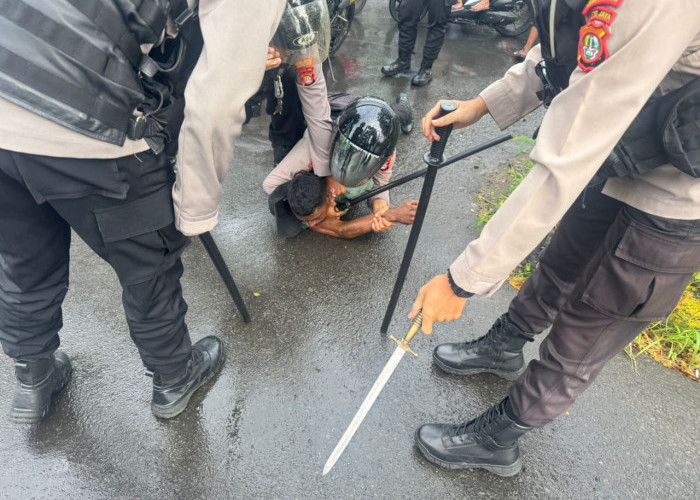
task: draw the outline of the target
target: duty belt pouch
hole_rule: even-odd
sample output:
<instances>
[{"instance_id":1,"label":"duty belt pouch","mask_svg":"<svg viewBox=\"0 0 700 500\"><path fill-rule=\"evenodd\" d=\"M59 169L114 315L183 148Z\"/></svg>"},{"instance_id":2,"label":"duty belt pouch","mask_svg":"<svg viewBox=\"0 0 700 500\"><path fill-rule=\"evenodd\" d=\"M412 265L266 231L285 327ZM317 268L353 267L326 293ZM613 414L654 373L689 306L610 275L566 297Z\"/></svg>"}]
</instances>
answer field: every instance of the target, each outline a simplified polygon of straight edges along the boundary
<instances>
[{"instance_id":1,"label":"duty belt pouch","mask_svg":"<svg viewBox=\"0 0 700 500\"><path fill-rule=\"evenodd\" d=\"M662 98L659 106L658 119L659 132L661 136L664 148L670 162L681 171L695 178L700 178L700 77Z\"/></svg>"},{"instance_id":2,"label":"duty belt pouch","mask_svg":"<svg viewBox=\"0 0 700 500\"><path fill-rule=\"evenodd\" d=\"M602 166L594 181L604 180L609 177L639 175L647 172L661 165L670 163L683 172L696 178L700 178L700 77L692 82L660 98L647 102L622 137Z\"/></svg>"},{"instance_id":3,"label":"duty belt pouch","mask_svg":"<svg viewBox=\"0 0 700 500\"><path fill-rule=\"evenodd\" d=\"M187 82L200 56L204 44L199 23L195 13L187 8L186 1L179 7L182 12L175 21L179 32L177 38L168 38L161 44L153 48L149 54L142 57L139 64L139 71L146 94L144 101L139 109L144 115L130 119L127 135L132 140L143 138L156 155L165 151L168 156L175 156L177 149L177 138L184 119L184 109L185 103L184 94Z\"/></svg>"},{"instance_id":4,"label":"duty belt pouch","mask_svg":"<svg viewBox=\"0 0 700 500\"><path fill-rule=\"evenodd\" d=\"M628 128L603 165L605 177L639 175L649 171L658 166L668 162L660 135L657 130L658 101L649 101L645 105Z\"/></svg>"},{"instance_id":5,"label":"duty belt pouch","mask_svg":"<svg viewBox=\"0 0 700 500\"><path fill-rule=\"evenodd\" d=\"M95 218L108 255L107 260L114 268L122 284L132 285L146 281L170 267L180 256L190 240L175 229L172 203L171 186L167 184L156 191L141 198L122 204L94 211Z\"/></svg>"}]
</instances>

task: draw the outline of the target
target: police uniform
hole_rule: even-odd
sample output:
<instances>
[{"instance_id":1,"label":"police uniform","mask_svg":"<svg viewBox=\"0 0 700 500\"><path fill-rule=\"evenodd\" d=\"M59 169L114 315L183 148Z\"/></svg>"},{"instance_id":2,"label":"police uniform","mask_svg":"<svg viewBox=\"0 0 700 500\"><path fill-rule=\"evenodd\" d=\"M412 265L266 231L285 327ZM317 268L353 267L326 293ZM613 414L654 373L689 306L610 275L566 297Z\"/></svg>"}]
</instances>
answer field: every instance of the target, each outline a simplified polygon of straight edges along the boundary
<instances>
[{"instance_id":1,"label":"police uniform","mask_svg":"<svg viewBox=\"0 0 700 500\"><path fill-rule=\"evenodd\" d=\"M474 240L448 269L453 291L492 295L515 268L559 222L557 229L535 272L526 282L507 311L481 339L460 344L444 344L435 348L435 363L447 372L465 374L489 372L516 380L503 401L475 419L460 426L426 424L417 430L416 443L430 461L452 467L480 467L501 475L512 475L521 470L517 439L531 428L545 425L564 412L594 380L606 362L633 340L650 322L668 317L700 263L700 178L686 174L672 164L661 165L645 174L614 178L586 187L651 95L659 97L700 77L700 4L694 1L652 2L629 0L592 0L584 5L575 66L567 88L554 98L544 118L531 156L533 169ZM504 129L539 106L543 84L535 69L541 58L540 46L534 47L522 63L511 68L504 77L480 93L496 123ZM523 367L522 345L550 326L551 330L540 346L540 358Z\"/></svg>"},{"instance_id":2,"label":"police uniform","mask_svg":"<svg viewBox=\"0 0 700 500\"><path fill-rule=\"evenodd\" d=\"M515 192L507 200L481 234L449 268L455 283L467 291L491 295L511 272L563 217L559 228L535 272L508 310L515 323L525 332L540 332L554 323L540 350L540 360L531 362L526 372L508 392L519 419L530 425L543 425L562 413L593 380L604 364L652 321L663 319L671 312L694 271L700 270L700 181L667 164L639 177L610 178L602 189L584 188L650 95L667 93L700 75L700 11L696 2L604 2L616 16L608 28L607 59L585 73L579 66L571 76L569 88L556 97L545 116L531 157L535 166ZM481 93L496 123L503 129L539 105L536 93L543 85L533 70L541 55L537 48L502 78Z\"/></svg>"},{"instance_id":3,"label":"police uniform","mask_svg":"<svg viewBox=\"0 0 700 500\"><path fill-rule=\"evenodd\" d=\"M274 159L276 166L301 138L306 126L304 117L296 86L297 79L296 70L292 67L285 66L266 73L266 79L275 79L277 83L268 82L263 84L264 93L266 101L266 111L270 118L268 137L273 147ZM279 100L277 87L281 85L282 96Z\"/></svg>"},{"instance_id":4,"label":"police uniform","mask_svg":"<svg viewBox=\"0 0 700 500\"><path fill-rule=\"evenodd\" d=\"M303 69L298 73L297 82L297 88L307 126L302 137L285 157L270 173L263 182L263 188L269 195L279 186L291 180L297 172L308 169L313 168L315 174L321 177L326 177L331 175L329 160L334 134L330 103L328 99L326 81L319 63L307 69ZM390 181L393 158L372 177L374 188L381 187ZM386 191L373 196L369 201L376 199L383 199L389 204L391 199Z\"/></svg>"},{"instance_id":5,"label":"police uniform","mask_svg":"<svg viewBox=\"0 0 700 500\"><path fill-rule=\"evenodd\" d=\"M398 5L399 55L400 60L410 61L416 42L421 13L427 6L428 12L428 25L426 37L423 49L421 68L430 69L438 56L444 41L451 8L456 1L450 0L404 0Z\"/></svg>"},{"instance_id":6,"label":"police uniform","mask_svg":"<svg viewBox=\"0 0 700 500\"><path fill-rule=\"evenodd\" d=\"M29 360L50 357L58 346L62 303L67 290L71 228L99 255L113 267L123 288L123 302L130 331L145 365L157 373L168 374L181 367L190 357L191 345L184 319L187 307L183 299L179 281L182 271L180 256L188 241L178 229L193 235L214 227L220 190L219 182L231 163L234 137L240 132L245 100L254 93L264 73L267 46L286 4L283 0L255 1L200 0L198 10L205 51L193 71L185 94L187 107L179 138L178 174L172 193L174 172L166 154L154 154L145 140L125 140L123 144L110 144L66 128L12 103L10 97L0 98L0 259L0 340L7 356ZM1 58L13 56L7 49L13 42L11 12L0 13ZM28 7L39 9L50 19L58 3L27 0ZM251 16L245 12L256 12L256 22L250 23Z\"/></svg>"}]
</instances>

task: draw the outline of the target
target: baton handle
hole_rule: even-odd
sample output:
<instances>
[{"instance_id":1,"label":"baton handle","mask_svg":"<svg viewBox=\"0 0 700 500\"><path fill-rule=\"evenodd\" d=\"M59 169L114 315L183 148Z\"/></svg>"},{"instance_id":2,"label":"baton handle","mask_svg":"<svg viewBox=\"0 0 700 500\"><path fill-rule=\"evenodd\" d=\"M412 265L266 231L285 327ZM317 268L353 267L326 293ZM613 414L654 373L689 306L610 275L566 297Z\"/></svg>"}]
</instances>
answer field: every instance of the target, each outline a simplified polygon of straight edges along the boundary
<instances>
[{"instance_id":1,"label":"baton handle","mask_svg":"<svg viewBox=\"0 0 700 500\"><path fill-rule=\"evenodd\" d=\"M441 140L432 142L430 150L430 159L435 162L441 162L443 159L443 155L446 145L447 140L452 131L453 125L448 125L436 128L436 132ZM456 110L457 106L453 102L446 101L441 104L438 118L442 117Z\"/></svg>"}]
</instances>

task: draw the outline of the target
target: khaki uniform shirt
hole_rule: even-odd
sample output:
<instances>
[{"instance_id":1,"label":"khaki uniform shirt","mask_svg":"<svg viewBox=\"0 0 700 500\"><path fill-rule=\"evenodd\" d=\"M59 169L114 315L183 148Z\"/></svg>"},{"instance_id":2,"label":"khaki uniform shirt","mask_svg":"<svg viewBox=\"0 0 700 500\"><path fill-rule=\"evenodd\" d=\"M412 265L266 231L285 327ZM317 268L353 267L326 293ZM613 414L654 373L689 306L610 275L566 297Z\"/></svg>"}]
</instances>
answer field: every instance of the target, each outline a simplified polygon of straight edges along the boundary
<instances>
[{"instance_id":1,"label":"khaki uniform shirt","mask_svg":"<svg viewBox=\"0 0 700 500\"><path fill-rule=\"evenodd\" d=\"M587 74L578 68L571 75L569 87L554 99L544 118L532 155L534 168L484 228L479 238L473 241L449 268L456 285L470 292L489 295L495 292L511 272L554 227L585 187L644 104L654 92L664 94L700 75L700 3L696 0L624 0L616 10L617 14L611 25L608 45L609 57ZM685 174L668 164L641 176L607 180L604 193L642 211L667 218L700 219L700 180ZM540 105L535 92L543 87L533 68L542 57L538 46L531 50L524 62L513 67L502 79L485 89L481 94L493 118L503 129Z\"/></svg>"},{"instance_id":2,"label":"khaki uniform shirt","mask_svg":"<svg viewBox=\"0 0 700 500\"><path fill-rule=\"evenodd\" d=\"M186 102L185 117L179 139L178 168L173 194L175 209L175 224L184 234L193 235L208 231L216 225L222 183L232 161L234 140L239 134L245 117L244 104L259 88L265 69L267 48L286 5L286 0L200 0L198 13L204 42L203 52L188 82L185 94ZM120 147L93 139L58 125L0 98L0 148L18 152L68 158L117 158L148 150L145 140L127 141ZM187 0L191 6L198 2Z\"/></svg>"}]
</instances>

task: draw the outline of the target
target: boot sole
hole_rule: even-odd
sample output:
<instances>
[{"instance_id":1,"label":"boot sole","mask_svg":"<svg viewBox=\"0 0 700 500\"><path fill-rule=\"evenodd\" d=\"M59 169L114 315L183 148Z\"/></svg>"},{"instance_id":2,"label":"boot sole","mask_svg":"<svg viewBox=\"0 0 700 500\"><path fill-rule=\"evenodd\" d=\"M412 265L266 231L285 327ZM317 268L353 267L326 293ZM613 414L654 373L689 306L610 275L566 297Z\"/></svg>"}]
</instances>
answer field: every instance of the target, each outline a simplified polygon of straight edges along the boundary
<instances>
[{"instance_id":1,"label":"boot sole","mask_svg":"<svg viewBox=\"0 0 700 500\"><path fill-rule=\"evenodd\" d=\"M517 371L508 371L489 368L456 369L445 364L433 355L433 361L438 368L447 373L455 375L466 376L482 373L491 373L509 381L516 381L524 371L526 367L525 365Z\"/></svg>"},{"instance_id":2,"label":"boot sole","mask_svg":"<svg viewBox=\"0 0 700 500\"><path fill-rule=\"evenodd\" d=\"M417 430L413 438L416 444L427 460L439 466L453 470L464 469L483 469L502 477L508 477L516 475L521 471L522 465L522 460L520 456L512 465L501 465L489 464L461 463L447 462L432 455L429 451L418 438Z\"/></svg>"},{"instance_id":3,"label":"boot sole","mask_svg":"<svg viewBox=\"0 0 700 500\"><path fill-rule=\"evenodd\" d=\"M222 349L221 357L209 376L204 379L190 394L172 406L166 407L157 406L152 404L151 407L152 412L157 418L164 419L171 419L177 416L185 410L191 398L196 392L210 381L214 376L218 374L222 367L225 360L225 354Z\"/></svg>"},{"instance_id":4,"label":"boot sole","mask_svg":"<svg viewBox=\"0 0 700 500\"><path fill-rule=\"evenodd\" d=\"M18 424L34 424L40 422L49 412L51 405L55 398L65 387L69 381L72 375L72 366L59 388L54 392L49 400L48 404L41 408L39 412L34 412L34 411L11 407L9 417L11 422Z\"/></svg>"}]
</instances>

